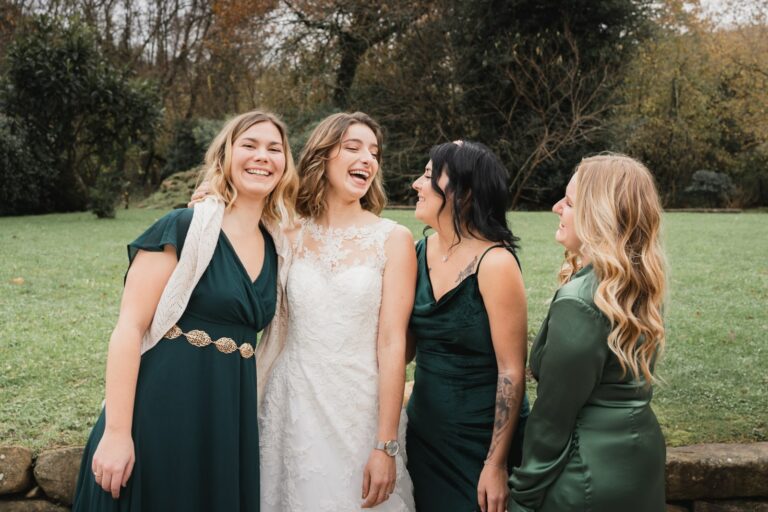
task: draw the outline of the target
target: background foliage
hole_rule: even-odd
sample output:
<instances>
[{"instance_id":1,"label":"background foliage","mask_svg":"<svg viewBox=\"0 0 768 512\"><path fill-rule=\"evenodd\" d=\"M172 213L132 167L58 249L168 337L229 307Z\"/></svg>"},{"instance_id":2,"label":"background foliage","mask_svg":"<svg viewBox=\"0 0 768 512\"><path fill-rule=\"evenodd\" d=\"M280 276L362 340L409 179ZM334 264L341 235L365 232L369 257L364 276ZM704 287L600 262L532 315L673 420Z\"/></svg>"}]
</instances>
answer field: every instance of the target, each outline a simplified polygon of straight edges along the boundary
<instances>
[{"instance_id":1,"label":"background foliage","mask_svg":"<svg viewBox=\"0 0 768 512\"><path fill-rule=\"evenodd\" d=\"M100 216L114 216L114 204L124 178L127 154L131 146L144 142L144 137L153 137L154 126L159 119L160 107L152 87L144 81L133 78L130 70L120 70L110 63L99 47L92 29L75 17L65 20L42 15L24 21L24 26L8 47L0 99L3 112L24 130L12 135L26 139L26 158L33 162L39 188L36 204L30 206L34 212L80 210L89 205ZM2 174L12 175L16 170L7 167Z\"/></svg>"},{"instance_id":2,"label":"background foliage","mask_svg":"<svg viewBox=\"0 0 768 512\"><path fill-rule=\"evenodd\" d=\"M4 202L2 214L79 210L88 206L106 216L119 196L149 194L170 173L196 167L211 136L228 116L257 107L275 110L291 125L294 150L298 151L313 126L326 115L337 110L364 110L378 119L386 129L385 174L391 200L402 203L411 200L409 184L433 144L462 137L484 141L500 155L513 176L509 202L518 210L549 207L582 156L604 150L624 151L645 161L656 175L666 206L760 206L768 203L768 0L719 0L719 11L705 10L697 0L443 0L368 2L354 0L45 0L0 0L0 76L1 82L0 179L30 184L27 193ZM696 171L716 172L731 183L727 192L702 197ZM14 164L29 159L35 165Z\"/></svg>"}]
</instances>

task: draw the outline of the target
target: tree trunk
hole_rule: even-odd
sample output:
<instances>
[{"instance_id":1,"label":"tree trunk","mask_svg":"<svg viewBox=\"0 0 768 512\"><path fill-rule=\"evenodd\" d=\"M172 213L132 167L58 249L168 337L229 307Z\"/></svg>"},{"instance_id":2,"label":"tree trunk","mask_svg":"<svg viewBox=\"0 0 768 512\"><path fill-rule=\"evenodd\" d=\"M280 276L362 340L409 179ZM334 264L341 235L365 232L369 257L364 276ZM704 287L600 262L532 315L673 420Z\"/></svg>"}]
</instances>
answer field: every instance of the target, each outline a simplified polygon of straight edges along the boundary
<instances>
[{"instance_id":1,"label":"tree trunk","mask_svg":"<svg viewBox=\"0 0 768 512\"><path fill-rule=\"evenodd\" d=\"M334 88L333 99L335 107L340 110L347 110L349 107L349 98L350 92L356 73L357 68L363 55L367 49L366 43L362 40L353 36L348 33L341 33L340 40L341 59L336 76L336 84Z\"/></svg>"}]
</instances>

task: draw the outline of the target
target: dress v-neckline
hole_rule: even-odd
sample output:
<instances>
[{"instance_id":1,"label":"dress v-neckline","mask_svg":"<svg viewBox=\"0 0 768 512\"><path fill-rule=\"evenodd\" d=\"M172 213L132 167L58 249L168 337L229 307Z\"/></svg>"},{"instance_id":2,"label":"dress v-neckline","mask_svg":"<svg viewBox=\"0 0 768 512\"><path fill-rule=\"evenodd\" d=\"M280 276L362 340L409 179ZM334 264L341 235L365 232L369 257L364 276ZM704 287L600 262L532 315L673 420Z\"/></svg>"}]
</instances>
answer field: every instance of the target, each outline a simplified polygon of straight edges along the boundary
<instances>
[{"instance_id":1,"label":"dress v-neckline","mask_svg":"<svg viewBox=\"0 0 768 512\"><path fill-rule=\"evenodd\" d=\"M474 272L465 278L460 282L442 294L439 299L436 298L431 277L429 270L428 257L428 237L424 237L424 256L423 260L424 270L427 277L427 281L429 288L430 294L435 305L439 304L444 299L452 295L468 281L472 278L476 278L476 272Z\"/></svg>"},{"instance_id":2,"label":"dress v-neckline","mask_svg":"<svg viewBox=\"0 0 768 512\"><path fill-rule=\"evenodd\" d=\"M222 238L232 253L236 262L244 275L248 280L252 286L258 282L263 273L265 266L267 255L267 245L266 234L260 225L260 229L264 238L264 254L261 266L258 271L255 278L252 278L239 255L223 229L221 229L221 234Z\"/></svg>"}]
</instances>

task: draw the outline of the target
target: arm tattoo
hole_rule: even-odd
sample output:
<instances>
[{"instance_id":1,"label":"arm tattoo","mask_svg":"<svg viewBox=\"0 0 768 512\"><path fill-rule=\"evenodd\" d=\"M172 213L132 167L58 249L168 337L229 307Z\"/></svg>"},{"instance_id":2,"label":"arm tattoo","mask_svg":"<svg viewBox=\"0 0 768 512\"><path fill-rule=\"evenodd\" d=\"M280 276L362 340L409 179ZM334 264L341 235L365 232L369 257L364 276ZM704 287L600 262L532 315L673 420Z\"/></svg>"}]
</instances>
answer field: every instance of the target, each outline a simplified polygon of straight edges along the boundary
<instances>
[{"instance_id":1,"label":"arm tattoo","mask_svg":"<svg viewBox=\"0 0 768 512\"><path fill-rule=\"evenodd\" d=\"M457 279L455 283L457 284L459 283L471 275L474 271L478 258L476 255L473 260L469 264L467 267L460 272Z\"/></svg>"},{"instance_id":2,"label":"arm tattoo","mask_svg":"<svg viewBox=\"0 0 768 512\"><path fill-rule=\"evenodd\" d=\"M506 375L499 375L497 383L496 405L493 435L487 458L491 457L502 439L511 435L508 431L511 424L515 424L515 415L518 413L521 401L521 389Z\"/></svg>"}]
</instances>

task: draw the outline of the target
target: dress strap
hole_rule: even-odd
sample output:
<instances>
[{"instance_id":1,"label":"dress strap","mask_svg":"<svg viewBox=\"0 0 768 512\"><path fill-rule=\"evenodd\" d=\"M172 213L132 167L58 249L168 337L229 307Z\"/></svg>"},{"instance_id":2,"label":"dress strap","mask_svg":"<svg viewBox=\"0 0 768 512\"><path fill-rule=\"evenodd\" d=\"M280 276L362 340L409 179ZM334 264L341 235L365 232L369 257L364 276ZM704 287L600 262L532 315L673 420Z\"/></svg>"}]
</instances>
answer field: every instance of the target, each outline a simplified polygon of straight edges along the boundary
<instances>
[{"instance_id":1,"label":"dress strap","mask_svg":"<svg viewBox=\"0 0 768 512\"><path fill-rule=\"evenodd\" d=\"M487 248L482 254L475 268L475 272L477 273L483 260L487 253L493 249L497 248L502 247L508 250L514 257L519 267L521 268L520 262L518 257L514 250L510 247L504 244L496 244L492 246Z\"/></svg>"}]
</instances>

